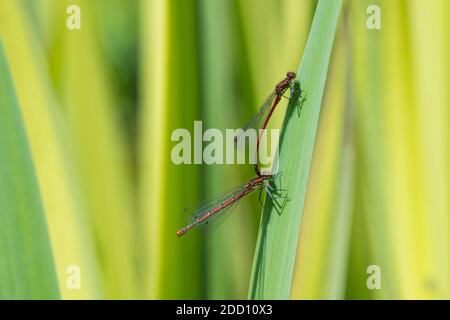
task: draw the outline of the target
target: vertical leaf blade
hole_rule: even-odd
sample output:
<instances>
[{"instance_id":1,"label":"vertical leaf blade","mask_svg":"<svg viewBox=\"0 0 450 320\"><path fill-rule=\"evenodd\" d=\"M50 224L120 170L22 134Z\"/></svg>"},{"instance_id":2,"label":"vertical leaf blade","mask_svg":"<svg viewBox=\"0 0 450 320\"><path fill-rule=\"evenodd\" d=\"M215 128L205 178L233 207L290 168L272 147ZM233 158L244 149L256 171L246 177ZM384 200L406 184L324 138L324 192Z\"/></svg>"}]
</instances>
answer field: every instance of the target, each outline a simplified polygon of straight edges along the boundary
<instances>
[{"instance_id":1,"label":"vertical leaf blade","mask_svg":"<svg viewBox=\"0 0 450 320\"><path fill-rule=\"evenodd\" d=\"M318 4L302 62L298 71L298 77L301 84L302 90L306 92L306 100L303 104L300 116L296 112L296 107L300 101L298 95L291 100L286 116L280 146L280 171L284 172L282 179L283 188L287 189L290 199L280 215L271 201L267 201L265 205L258 238L249 293L249 297L253 299L288 299L290 295L301 217L306 195L307 182L310 169L313 149L330 57L342 1L333 1L321 0Z\"/></svg>"},{"instance_id":2,"label":"vertical leaf blade","mask_svg":"<svg viewBox=\"0 0 450 320\"><path fill-rule=\"evenodd\" d=\"M45 54L39 42L37 33L23 1L0 1L0 34L8 61L27 135L49 230L62 299L78 299L99 298L102 291L93 241L90 235L86 215L85 205L80 194L80 186L74 163L74 154L70 137L68 133L66 123L55 95L47 69ZM83 275L81 290L70 290L66 284L68 266L78 265ZM63 26L65 15L54 17L60 19Z\"/></svg>"},{"instance_id":3,"label":"vertical leaf blade","mask_svg":"<svg viewBox=\"0 0 450 320\"><path fill-rule=\"evenodd\" d=\"M41 199L22 120L3 50L0 43L0 299L58 299L59 295L55 269Z\"/></svg>"},{"instance_id":4,"label":"vertical leaf blade","mask_svg":"<svg viewBox=\"0 0 450 320\"><path fill-rule=\"evenodd\" d=\"M145 238L146 250L145 260L146 297L153 299L188 299L200 298L201 292L200 241L193 231L189 237L178 238L174 232L186 222L181 210L199 201L199 166L174 164L171 157L171 146L176 145L171 139L173 131L180 128L193 129L193 121L199 118L199 105L197 32L196 23L197 3L193 1L151 1L143 0L141 10L144 22L141 32L143 40L139 55L142 62L141 79L140 138L139 147L140 175L139 208L142 219L142 230Z\"/></svg>"}]
</instances>

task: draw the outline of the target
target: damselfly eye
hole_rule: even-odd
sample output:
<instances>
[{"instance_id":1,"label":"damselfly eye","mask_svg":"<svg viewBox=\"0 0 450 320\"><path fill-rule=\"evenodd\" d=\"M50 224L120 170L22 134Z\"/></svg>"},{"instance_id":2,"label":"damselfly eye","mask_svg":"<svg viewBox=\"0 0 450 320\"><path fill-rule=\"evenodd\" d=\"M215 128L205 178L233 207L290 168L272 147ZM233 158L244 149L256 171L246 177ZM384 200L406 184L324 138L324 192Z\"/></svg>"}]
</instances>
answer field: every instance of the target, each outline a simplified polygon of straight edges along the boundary
<instances>
[{"instance_id":1,"label":"damselfly eye","mask_svg":"<svg viewBox=\"0 0 450 320\"><path fill-rule=\"evenodd\" d=\"M287 72L286 77L290 80L295 79L296 76L295 72Z\"/></svg>"}]
</instances>

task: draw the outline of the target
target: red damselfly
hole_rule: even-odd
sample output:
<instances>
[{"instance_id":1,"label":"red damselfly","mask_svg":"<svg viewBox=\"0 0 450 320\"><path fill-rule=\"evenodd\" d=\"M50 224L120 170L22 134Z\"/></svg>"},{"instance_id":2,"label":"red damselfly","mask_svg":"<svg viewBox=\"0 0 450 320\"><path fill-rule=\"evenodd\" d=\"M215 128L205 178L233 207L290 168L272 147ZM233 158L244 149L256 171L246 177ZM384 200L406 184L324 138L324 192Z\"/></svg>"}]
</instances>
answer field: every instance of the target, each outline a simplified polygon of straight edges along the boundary
<instances>
[{"instance_id":1,"label":"red damselfly","mask_svg":"<svg viewBox=\"0 0 450 320\"><path fill-rule=\"evenodd\" d=\"M269 185L271 181L276 177L272 175L261 175L250 180L245 184L230 192L221 195L211 200L205 201L200 205L198 209L193 212L190 223L186 226L178 230L176 233L179 237L183 235L194 227L204 227L224 217L229 213L231 208L243 198L256 190L260 190L264 189L271 198L286 198L278 194L279 190L275 190L273 186Z\"/></svg>"},{"instance_id":2,"label":"red damselfly","mask_svg":"<svg viewBox=\"0 0 450 320\"><path fill-rule=\"evenodd\" d=\"M259 153L259 146L263 131L265 130L270 119L274 111L287 89L289 88L293 89L293 82L296 77L296 72L287 72L286 77L276 85L274 91L267 97L257 113L243 130L243 132L235 137L235 143L237 144L243 137L245 133L248 129L252 129L256 131L257 135L258 135L256 143L256 157ZM262 176L258 165L258 161L257 160L255 166L255 171L258 176Z\"/></svg>"}]
</instances>

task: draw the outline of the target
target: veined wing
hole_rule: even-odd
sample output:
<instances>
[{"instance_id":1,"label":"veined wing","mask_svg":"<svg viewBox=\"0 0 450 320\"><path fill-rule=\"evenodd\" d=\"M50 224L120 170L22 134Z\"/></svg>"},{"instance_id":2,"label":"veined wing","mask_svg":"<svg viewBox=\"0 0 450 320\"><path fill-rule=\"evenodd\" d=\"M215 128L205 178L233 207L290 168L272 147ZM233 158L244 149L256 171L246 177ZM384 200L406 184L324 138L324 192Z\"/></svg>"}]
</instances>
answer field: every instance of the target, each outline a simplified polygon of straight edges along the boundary
<instances>
[{"instance_id":1,"label":"veined wing","mask_svg":"<svg viewBox=\"0 0 450 320\"><path fill-rule=\"evenodd\" d=\"M194 208L190 209L190 213L188 217L188 225L194 223L210 211L234 197L245 189L247 185L245 184L233 190L228 192L222 193L213 197L202 201ZM216 212L208 218L201 222L195 226L201 227L205 227L216 222L219 218L224 216L231 212L231 208L239 201L235 201L227 206Z\"/></svg>"},{"instance_id":2,"label":"veined wing","mask_svg":"<svg viewBox=\"0 0 450 320\"><path fill-rule=\"evenodd\" d=\"M188 221L188 227L185 227L189 230L191 227L205 227L216 226L226 218L231 213L233 208L240 202L241 198L236 200L237 201L232 201L233 198L239 195L243 192L245 193L247 188L248 184L244 184L232 191L221 194L210 199L205 200L200 203L196 209L193 209ZM200 221L205 215L226 202L230 203L221 209L215 212L207 218L201 221ZM254 186L246 195L259 188L259 186Z\"/></svg>"},{"instance_id":3,"label":"veined wing","mask_svg":"<svg viewBox=\"0 0 450 320\"><path fill-rule=\"evenodd\" d=\"M235 146L240 145L238 144L243 143L242 139L244 139L246 130L251 129L255 130L257 136L259 133L259 129L261 129L266 119L269 114L274 100L276 96L276 92L272 92L265 100L257 113L253 117L249 123L243 128L243 132L241 132L235 136Z\"/></svg>"}]
</instances>

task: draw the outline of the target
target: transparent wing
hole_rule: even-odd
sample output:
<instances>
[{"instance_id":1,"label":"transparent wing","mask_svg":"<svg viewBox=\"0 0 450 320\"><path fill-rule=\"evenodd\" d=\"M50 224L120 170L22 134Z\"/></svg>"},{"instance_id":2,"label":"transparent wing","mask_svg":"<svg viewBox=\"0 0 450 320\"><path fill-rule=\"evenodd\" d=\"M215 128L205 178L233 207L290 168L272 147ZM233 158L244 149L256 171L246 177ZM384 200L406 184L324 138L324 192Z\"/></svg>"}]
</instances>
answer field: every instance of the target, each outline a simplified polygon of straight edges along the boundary
<instances>
[{"instance_id":1,"label":"transparent wing","mask_svg":"<svg viewBox=\"0 0 450 320\"><path fill-rule=\"evenodd\" d=\"M254 129L258 135L260 129L261 129L269 113L277 93L272 92L265 100L257 113L253 117L251 120L243 129L244 132L240 132L239 134L235 136L235 146L244 142L243 140L245 136L245 131L249 129Z\"/></svg>"},{"instance_id":2,"label":"transparent wing","mask_svg":"<svg viewBox=\"0 0 450 320\"><path fill-rule=\"evenodd\" d=\"M204 215L216 207L223 203L232 198L241 192L246 188L246 184L245 184L233 190L228 192L222 193L202 201L194 207L188 210L187 224L191 224L199 219ZM221 217L227 215L239 200L238 200L225 207L217 212L201 223L197 224L198 227L205 227L217 221Z\"/></svg>"},{"instance_id":3,"label":"transparent wing","mask_svg":"<svg viewBox=\"0 0 450 320\"><path fill-rule=\"evenodd\" d=\"M241 186L233 189L222 193L217 194L202 200L194 206L188 207L183 209L187 220L188 221L192 220L195 216L200 215L200 216L209 211L209 210L230 198L241 190L245 188L245 184Z\"/></svg>"},{"instance_id":4,"label":"transparent wing","mask_svg":"<svg viewBox=\"0 0 450 320\"><path fill-rule=\"evenodd\" d=\"M234 202L219 212L200 224L199 223L199 228L205 229L209 232L213 231L214 230L220 225L229 217L240 202L241 201L236 201L238 202Z\"/></svg>"},{"instance_id":5,"label":"transparent wing","mask_svg":"<svg viewBox=\"0 0 450 320\"><path fill-rule=\"evenodd\" d=\"M191 213L188 218L188 224L193 223L198 220L207 213L221 204L222 204L244 191L248 184L245 184L232 191L220 194L209 199L202 201L196 208L191 210ZM206 227L210 229L214 228L222 222L230 215L233 210L244 196L236 201L233 202L228 205L215 213L208 218L201 222L196 225L196 227L204 228ZM254 190L259 189L255 188Z\"/></svg>"}]
</instances>

